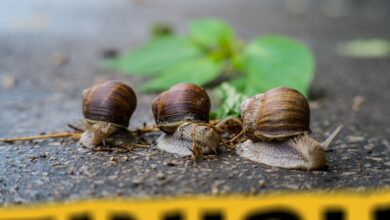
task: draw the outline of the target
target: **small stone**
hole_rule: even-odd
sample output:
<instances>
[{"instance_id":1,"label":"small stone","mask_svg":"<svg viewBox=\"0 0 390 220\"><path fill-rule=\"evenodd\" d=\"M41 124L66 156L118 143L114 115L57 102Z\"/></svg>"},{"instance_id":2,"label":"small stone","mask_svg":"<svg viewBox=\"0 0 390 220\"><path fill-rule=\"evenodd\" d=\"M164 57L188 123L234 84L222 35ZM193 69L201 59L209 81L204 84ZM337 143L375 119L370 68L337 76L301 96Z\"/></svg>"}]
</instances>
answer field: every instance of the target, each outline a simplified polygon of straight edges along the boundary
<instances>
[{"instance_id":1,"label":"small stone","mask_svg":"<svg viewBox=\"0 0 390 220\"><path fill-rule=\"evenodd\" d=\"M142 184L142 179L140 178L136 178L132 180L132 185L135 186L140 186L138 185Z\"/></svg>"},{"instance_id":2,"label":"small stone","mask_svg":"<svg viewBox=\"0 0 390 220\"><path fill-rule=\"evenodd\" d=\"M94 180L94 184L99 185L103 185L104 184L104 180L96 180L95 182Z\"/></svg>"},{"instance_id":3,"label":"small stone","mask_svg":"<svg viewBox=\"0 0 390 220\"><path fill-rule=\"evenodd\" d=\"M318 109L319 107L320 106L318 101L310 101L309 104L310 108L313 109Z\"/></svg>"},{"instance_id":4,"label":"small stone","mask_svg":"<svg viewBox=\"0 0 390 220\"><path fill-rule=\"evenodd\" d=\"M382 140L382 144L387 147L390 147L390 145L388 141L386 140Z\"/></svg>"},{"instance_id":5,"label":"small stone","mask_svg":"<svg viewBox=\"0 0 390 220\"><path fill-rule=\"evenodd\" d=\"M212 186L211 192L214 196L215 195L219 194L219 190L217 186L213 185L215 186Z\"/></svg>"},{"instance_id":6,"label":"small stone","mask_svg":"<svg viewBox=\"0 0 390 220\"><path fill-rule=\"evenodd\" d=\"M344 176L356 175L356 172L345 172L340 175Z\"/></svg>"},{"instance_id":7,"label":"small stone","mask_svg":"<svg viewBox=\"0 0 390 220\"><path fill-rule=\"evenodd\" d=\"M117 175L112 175L107 178L112 181L113 181L119 178L119 176Z\"/></svg>"},{"instance_id":8,"label":"small stone","mask_svg":"<svg viewBox=\"0 0 390 220\"><path fill-rule=\"evenodd\" d=\"M110 161L112 161L117 162L117 158L112 156L111 158L110 156Z\"/></svg>"},{"instance_id":9,"label":"small stone","mask_svg":"<svg viewBox=\"0 0 390 220\"><path fill-rule=\"evenodd\" d=\"M16 85L17 81L15 76L11 75L5 75L3 78L2 82L2 86L4 90L9 90L13 89Z\"/></svg>"},{"instance_id":10,"label":"small stone","mask_svg":"<svg viewBox=\"0 0 390 220\"><path fill-rule=\"evenodd\" d=\"M368 158L375 161L379 162L383 161L383 159L378 157L366 157Z\"/></svg>"},{"instance_id":11,"label":"small stone","mask_svg":"<svg viewBox=\"0 0 390 220\"><path fill-rule=\"evenodd\" d=\"M258 185L259 183L260 188L265 188L265 181L263 180L259 180Z\"/></svg>"},{"instance_id":12,"label":"small stone","mask_svg":"<svg viewBox=\"0 0 390 220\"><path fill-rule=\"evenodd\" d=\"M166 177L164 173L160 171L159 171L157 175L157 178L160 180L164 180Z\"/></svg>"},{"instance_id":13,"label":"small stone","mask_svg":"<svg viewBox=\"0 0 390 220\"><path fill-rule=\"evenodd\" d=\"M52 59L53 62L57 65L61 65L66 64L69 60L68 56L61 52L57 51L55 52L51 55Z\"/></svg>"},{"instance_id":14,"label":"small stone","mask_svg":"<svg viewBox=\"0 0 390 220\"><path fill-rule=\"evenodd\" d=\"M114 58L118 56L118 51L116 49L112 48L106 48L102 50L102 54L103 58L107 59L108 58Z\"/></svg>"},{"instance_id":15,"label":"small stone","mask_svg":"<svg viewBox=\"0 0 390 220\"><path fill-rule=\"evenodd\" d=\"M353 98L352 103L352 107L353 111L359 111L364 103L365 102L365 98L362 96L357 96Z\"/></svg>"},{"instance_id":16,"label":"small stone","mask_svg":"<svg viewBox=\"0 0 390 220\"><path fill-rule=\"evenodd\" d=\"M368 145L364 145L363 148L367 150L371 150L376 146L373 144L366 144Z\"/></svg>"},{"instance_id":17,"label":"small stone","mask_svg":"<svg viewBox=\"0 0 390 220\"><path fill-rule=\"evenodd\" d=\"M365 140L365 138L361 136L347 136L347 141L350 143L354 143L361 142Z\"/></svg>"},{"instance_id":18,"label":"small stone","mask_svg":"<svg viewBox=\"0 0 390 220\"><path fill-rule=\"evenodd\" d=\"M299 189L299 185L297 184L283 184L285 185L281 185L284 187L290 189Z\"/></svg>"},{"instance_id":19,"label":"small stone","mask_svg":"<svg viewBox=\"0 0 390 220\"><path fill-rule=\"evenodd\" d=\"M167 162L166 165L169 166L176 166L177 165L177 161L175 160L174 160Z\"/></svg>"}]
</instances>

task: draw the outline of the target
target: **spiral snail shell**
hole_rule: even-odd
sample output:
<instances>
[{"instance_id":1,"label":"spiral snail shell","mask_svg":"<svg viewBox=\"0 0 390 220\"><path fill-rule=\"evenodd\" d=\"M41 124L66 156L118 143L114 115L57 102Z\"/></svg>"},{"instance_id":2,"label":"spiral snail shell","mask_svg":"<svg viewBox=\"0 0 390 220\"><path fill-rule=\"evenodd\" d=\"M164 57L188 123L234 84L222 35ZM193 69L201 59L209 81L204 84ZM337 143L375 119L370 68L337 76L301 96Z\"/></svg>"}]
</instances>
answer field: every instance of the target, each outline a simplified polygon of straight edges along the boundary
<instances>
[{"instance_id":1,"label":"spiral snail shell","mask_svg":"<svg viewBox=\"0 0 390 220\"><path fill-rule=\"evenodd\" d=\"M208 124L209 118L209 114L211 105L209 96L205 90L194 84L186 83L181 83L176 85L175 85L168 90L162 93L153 100L152 106L152 110L157 126L164 132L157 140L157 147L168 152L178 154L183 156L192 155L194 156L194 146L196 146L201 150L200 154L216 153L219 147L221 136Z\"/></svg>"},{"instance_id":2,"label":"spiral snail shell","mask_svg":"<svg viewBox=\"0 0 390 220\"><path fill-rule=\"evenodd\" d=\"M256 95L243 102L241 106L241 116L244 123L244 129L247 137L254 141L261 140L284 139L288 137L310 132L310 110L309 105L305 97L296 90L285 87L278 87L270 90L263 94Z\"/></svg>"},{"instance_id":3,"label":"spiral snail shell","mask_svg":"<svg viewBox=\"0 0 390 220\"><path fill-rule=\"evenodd\" d=\"M168 90L162 93L155 98L152 103L152 109L156 123L161 130L167 133L173 133L179 125L185 122L203 122L207 123L209 120L209 115L211 104L210 99L206 91L194 84L186 83L180 83L172 87Z\"/></svg>"},{"instance_id":4,"label":"spiral snail shell","mask_svg":"<svg viewBox=\"0 0 390 220\"><path fill-rule=\"evenodd\" d=\"M137 102L136 96L133 90L125 84L117 81L108 81L103 83L95 85L83 91L82 98L82 110L85 118L84 123L87 129L85 131L81 136L80 143L84 146L91 148L106 144L126 146L134 143L135 139L127 129L131 117L135 110Z\"/></svg>"},{"instance_id":5,"label":"spiral snail shell","mask_svg":"<svg viewBox=\"0 0 390 220\"><path fill-rule=\"evenodd\" d=\"M246 135L249 139L237 146L236 152L241 156L257 162L272 166L293 169L307 169L312 170L326 167L326 160L325 151L342 127L340 126L331 134L325 142L319 143L310 136L310 111L308 103L304 96L294 89L283 87L279 87L260 94L256 95L243 102L241 106L241 114L244 130Z\"/></svg>"}]
</instances>

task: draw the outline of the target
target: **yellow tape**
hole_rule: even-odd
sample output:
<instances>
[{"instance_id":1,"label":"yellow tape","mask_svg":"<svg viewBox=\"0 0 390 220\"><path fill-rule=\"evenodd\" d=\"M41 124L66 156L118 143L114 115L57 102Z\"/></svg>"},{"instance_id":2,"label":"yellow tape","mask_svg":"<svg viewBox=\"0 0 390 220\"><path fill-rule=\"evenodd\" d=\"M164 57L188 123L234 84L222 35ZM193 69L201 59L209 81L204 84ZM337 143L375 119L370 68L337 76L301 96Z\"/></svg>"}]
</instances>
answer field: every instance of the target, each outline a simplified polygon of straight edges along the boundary
<instances>
[{"instance_id":1,"label":"yellow tape","mask_svg":"<svg viewBox=\"0 0 390 220\"><path fill-rule=\"evenodd\" d=\"M339 192L335 193L315 192L293 193L276 193L247 197L238 195L214 197L199 197L193 196L189 197L171 198L114 200L95 200L48 204L43 204L24 206L5 207L0 209L0 220L17 220L21 219L28 220L54 219L59 220L79 220L83 219L98 220L108 219L119 220L135 219L140 220L184 219L189 220L215 219L228 220L251 219L286 219L325 220L329 219L358 220L390 220L390 190L366 193Z\"/></svg>"}]
</instances>

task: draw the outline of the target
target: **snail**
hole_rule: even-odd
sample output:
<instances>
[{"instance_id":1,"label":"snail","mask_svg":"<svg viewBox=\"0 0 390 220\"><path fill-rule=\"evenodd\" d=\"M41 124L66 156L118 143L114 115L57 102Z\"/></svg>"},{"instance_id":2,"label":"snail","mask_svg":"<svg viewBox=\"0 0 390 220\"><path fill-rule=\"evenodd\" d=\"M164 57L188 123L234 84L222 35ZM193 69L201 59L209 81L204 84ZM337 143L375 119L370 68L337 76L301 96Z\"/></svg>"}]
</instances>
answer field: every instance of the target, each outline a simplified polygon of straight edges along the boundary
<instances>
[{"instance_id":1,"label":"snail","mask_svg":"<svg viewBox=\"0 0 390 220\"><path fill-rule=\"evenodd\" d=\"M108 144L113 146L130 147L136 142L136 139L127 128L131 117L135 110L137 102L136 96L133 90L125 84L117 81L109 81L95 85L83 91L82 96L82 109L85 119L83 120L86 130L82 133L79 141L84 146L88 148L94 148L100 146L105 146Z\"/></svg>"},{"instance_id":2,"label":"snail","mask_svg":"<svg viewBox=\"0 0 390 220\"><path fill-rule=\"evenodd\" d=\"M241 104L241 117L245 134L248 139L244 142L237 145L236 150L237 154L250 160L272 166L293 169L304 169L313 170L325 168L327 163L325 155L325 151L341 129L340 125L323 143L319 143L310 136L310 110L309 105L305 97L296 90L285 87L279 87L269 90L263 94L259 94L249 98Z\"/></svg>"},{"instance_id":3,"label":"snail","mask_svg":"<svg viewBox=\"0 0 390 220\"><path fill-rule=\"evenodd\" d=\"M165 151L178 154L182 156L187 156L191 155L196 159L200 158L204 154L217 153L221 142L221 137L216 127L209 124L209 114L211 106L210 98L205 90L194 84L185 83L181 83L175 85L168 90L162 93L155 98L152 103L152 110L157 126L163 133L157 140L157 147Z\"/></svg>"}]
</instances>

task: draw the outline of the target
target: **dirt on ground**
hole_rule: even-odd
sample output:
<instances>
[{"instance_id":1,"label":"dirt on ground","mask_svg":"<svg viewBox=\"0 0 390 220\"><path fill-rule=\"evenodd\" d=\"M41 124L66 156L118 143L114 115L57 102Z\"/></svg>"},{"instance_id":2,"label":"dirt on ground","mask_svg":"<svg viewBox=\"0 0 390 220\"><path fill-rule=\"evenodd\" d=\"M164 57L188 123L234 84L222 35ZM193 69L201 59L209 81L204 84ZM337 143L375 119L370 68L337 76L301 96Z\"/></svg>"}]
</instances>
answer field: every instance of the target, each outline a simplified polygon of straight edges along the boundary
<instances>
[{"instance_id":1,"label":"dirt on ground","mask_svg":"<svg viewBox=\"0 0 390 220\"><path fill-rule=\"evenodd\" d=\"M295 5L286 1L227 1L131 0L111 1L30 1L12 0L0 2L0 137L24 136L48 132L69 130L66 124L81 118L81 91L94 83L110 79L120 80L133 86L142 83L143 78L131 78L119 73L100 69L99 64L107 53L114 51L120 54L140 45L149 38L149 28L156 22L165 22L171 25L180 33L185 33L188 22L199 17L217 17L225 20L235 28L237 36L247 41L260 34L273 33L288 35L303 41L313 49L316 59L315 77L311 89L311 128L316 139L323 140L340 124L345 124L343 129L327 153L329 167L322 171L287 170L265 166L238 157L234 152L227 150L216 156L207 156L204 160L197 162L160 151L153 145L148 149L137 149L133 152L103 151L93 151L79 147L76 142L68 139L25 142L17 142L12 144L0 143L0 204L58 201L100 197L146 197L197 194L224 194L239 193L249 195L278 190L305 190L310 189L333 190L349 188L361 190L390 186L390 76L390 57L358 58L342 56L336 51L339 43L355 39L390 38L390 4L386 1L292 1ZM131 121L131 128L139 127L144 123L153 123L150 102L156 94L138 94L138 107Z\"/></svg>"}]
</instances>

